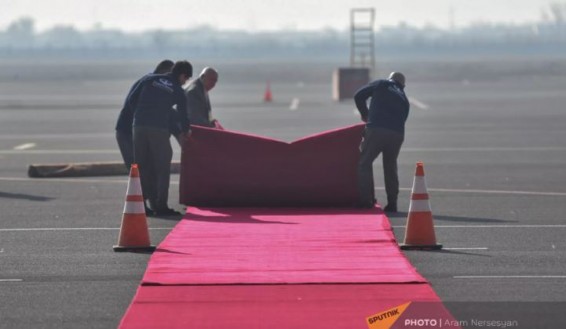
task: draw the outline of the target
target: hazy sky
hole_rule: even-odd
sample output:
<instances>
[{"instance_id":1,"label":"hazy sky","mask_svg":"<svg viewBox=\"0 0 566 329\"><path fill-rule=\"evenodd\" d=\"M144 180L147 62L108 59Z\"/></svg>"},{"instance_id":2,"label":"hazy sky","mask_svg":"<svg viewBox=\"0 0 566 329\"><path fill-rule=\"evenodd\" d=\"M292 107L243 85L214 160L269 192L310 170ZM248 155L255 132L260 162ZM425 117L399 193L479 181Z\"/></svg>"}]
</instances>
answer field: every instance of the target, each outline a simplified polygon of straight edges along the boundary
<instances>
[{"instance_id":1,"label":"hazy sky","mask_svg":"<svg viewBox=\"0 0 566 329\"><path fill-rule=\"evenodd\" d=\"M44 30L57 25L72 25L82 30L93 28L97 22L104 28L117 28L127 31L140 31L150 29L183 29L200 25L209 25L222 29L271 30L283 28L302 29L315 29L327 27L342 29L349 26L349 12L351 8L372 7L376 9L376 27L384 25L396 25L400 22L404 21L412 25L421 26L431 23L439 27L449 27L452 18L455 26L465 26L472 23L490 21L508 23L534 22L540 20L542 10L548 8L549 3L565 0L380 0L324 0L130 0L0 0L0 29L4 29L12 22L18 18L26 16L35 19L38 30Z\"/></svg>"}]
</instances>

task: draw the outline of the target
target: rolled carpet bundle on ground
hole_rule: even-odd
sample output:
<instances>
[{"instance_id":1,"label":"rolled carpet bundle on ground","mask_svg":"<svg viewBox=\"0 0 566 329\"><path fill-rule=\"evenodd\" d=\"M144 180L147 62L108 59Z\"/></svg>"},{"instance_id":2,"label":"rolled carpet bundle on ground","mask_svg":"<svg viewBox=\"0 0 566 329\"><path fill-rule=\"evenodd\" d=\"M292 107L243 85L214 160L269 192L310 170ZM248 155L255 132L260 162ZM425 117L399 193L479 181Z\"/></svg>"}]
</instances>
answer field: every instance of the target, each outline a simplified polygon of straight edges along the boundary
<instances>
[{"instance_id":1,"label":"rolled carpet bundle on ground","mask_svg":"<svg viewBox=\"0 0 566 329\"><path fill-rule=\"evenodd\" d=\"M79 163L57 164L33 164L28 166L28 176L34 178L72 177L82 177L105 176L128 175L129 171L126 168L123 162L92 162L88 163ZM171 166L171 173L180 173L180 162L173 162Z\"/></svg>"}]
</instances>

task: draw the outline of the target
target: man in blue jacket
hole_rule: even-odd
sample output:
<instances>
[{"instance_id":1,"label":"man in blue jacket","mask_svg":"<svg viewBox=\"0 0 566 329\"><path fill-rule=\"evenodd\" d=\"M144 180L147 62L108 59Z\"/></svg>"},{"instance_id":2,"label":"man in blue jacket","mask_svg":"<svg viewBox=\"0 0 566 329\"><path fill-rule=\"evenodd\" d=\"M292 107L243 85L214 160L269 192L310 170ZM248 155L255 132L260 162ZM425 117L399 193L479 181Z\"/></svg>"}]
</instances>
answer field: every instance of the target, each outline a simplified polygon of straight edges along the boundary
<instances>
[{"instance_id":1,"label":"man in blue jacket","mask_svg":"<svg viewBox=\"0 0 566 329\"><path fill-rule=\"evenodd\" d=\"M129 171L134 159L133 134L132 130L134 110L126 101L119 115L116 125L116 139L125 165L128 171ZM152 74L164 74L170 72L175 62L167 59L162 61L158 64ZM137 80L130 89L128 96L136 87L147 75Z\"/></svg>"},{"instance_id":2,"label":"man in blue jacket","mask_svg":"<svg viewBox=\"0 0 566 329\"><path fill-rule=\"evenodd\" d=\"M361 88L356 92L354 99L362 119L366 123L363 139L360 146L360 159L358 165L358 185L360 197L359 207L372 208L376 201L375 196L372 163L383 152L383 164L385 187L388 205L383 210L387 212L396 212L399 187L397 168L397 160L404 138L405 123L409 113L409 102L404 92L405 84L405 76L399 72L392 72L387 80L376 80ZM369 109L366 102L371 97Z\"/></svg>"},{"instance_id":3,"label":"man in blue jacket","mask_svg":"<svg viewBox=\"0 0 566 329\"><path fill-rule=\"evenodd\" d=\"M187 61L177 61L173 67L171 73L160 75L150 75L142 79L125 101L134 109L133 133L134 145L134 158L140 169L140 176L144 198L149 201L150 208L158 216L178 215L178 212L168 207L168 196L172 150L170 142L170 134L171 116L175 114L171 109L174 105L178 112L176 116L179 123L181 142L185 142L188 137L190 125L186 108L186 97L182 87L192 75L192 65Z\"/></svg>"}]
</instances>

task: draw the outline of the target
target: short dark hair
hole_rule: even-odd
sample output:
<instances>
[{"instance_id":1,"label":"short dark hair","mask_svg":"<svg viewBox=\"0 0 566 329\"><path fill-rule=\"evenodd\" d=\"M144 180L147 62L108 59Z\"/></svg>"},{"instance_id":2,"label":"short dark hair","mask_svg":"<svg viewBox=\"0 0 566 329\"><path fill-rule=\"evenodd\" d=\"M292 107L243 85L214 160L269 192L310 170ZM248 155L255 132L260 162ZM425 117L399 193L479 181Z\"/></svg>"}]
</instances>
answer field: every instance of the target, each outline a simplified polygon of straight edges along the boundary
<instances>
[{"instance_id":1,"label":"short dark hair","mask_svg":"<svg viewBox=\"0 0 566 329\"><path fill-rule=\"evenodd\" d=\"M174 65L174 63L172 60L166 59L162 61L156 66L156 67L153 72L155 74L164 74L170 72L171 72L172 69Z\"/></svg>"},{"instance_id":2,"label":"short dark hair","mask_svg":"<svg viewBox=\"0 0 566 329\"><path fill-rule=\"evenodd\" d=\"M174 65L172 69L172 73L173 77L177 79L178 78L183 74L187 75L188 77L192 77L193 71L193 69L191 63L185 60L180 60L182 61L177 61Z\"/></svg>"}]
</instances>

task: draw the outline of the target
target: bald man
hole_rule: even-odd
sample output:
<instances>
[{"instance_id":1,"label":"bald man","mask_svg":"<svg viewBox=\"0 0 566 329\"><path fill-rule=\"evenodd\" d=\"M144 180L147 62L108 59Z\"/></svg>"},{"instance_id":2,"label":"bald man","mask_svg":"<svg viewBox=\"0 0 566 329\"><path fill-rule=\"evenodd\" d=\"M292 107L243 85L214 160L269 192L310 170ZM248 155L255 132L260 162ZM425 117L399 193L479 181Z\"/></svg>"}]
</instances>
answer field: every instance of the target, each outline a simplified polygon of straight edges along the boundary
<instances>
[{"instance_id":1,"label":"bald man","mask_svg":"<svg viewBox=\"0 0 566 329\"><path fill-rule=\"evenodd\" d=\"M208 93L214 88L218 80L218 73L213 67L205 67L200 74L198 78L190 82L185 91L187 98L187 110L191 124L208 127L215 127L215 121L212 117L211 112L211 106Z\"/></svg>"},{"instance_id":2,"label":"bald man","mask_svg":"<svg viewBox=\"0 0 566 329\"><path fill-rule=\"evenodd\" d=\"M397 160L404 138L405 125L409 112L409 103L404 91L405 85L405 76L399 72L392 72L388 79L376 80L359 89L354 96L356 106L360 113L362 119L366 124L362 141L360 147L360 159L358 165L358 185L360 198L359 207L368 208L374 207L376 201L374 187L373 170L372 166L375 159L382 153L385 187L387 198L387 204L383 211L390 212L397 212L397 201L399 189L397 166ZM371 97L369 109L366 102Z\"/></svg>"}]
</instances>

